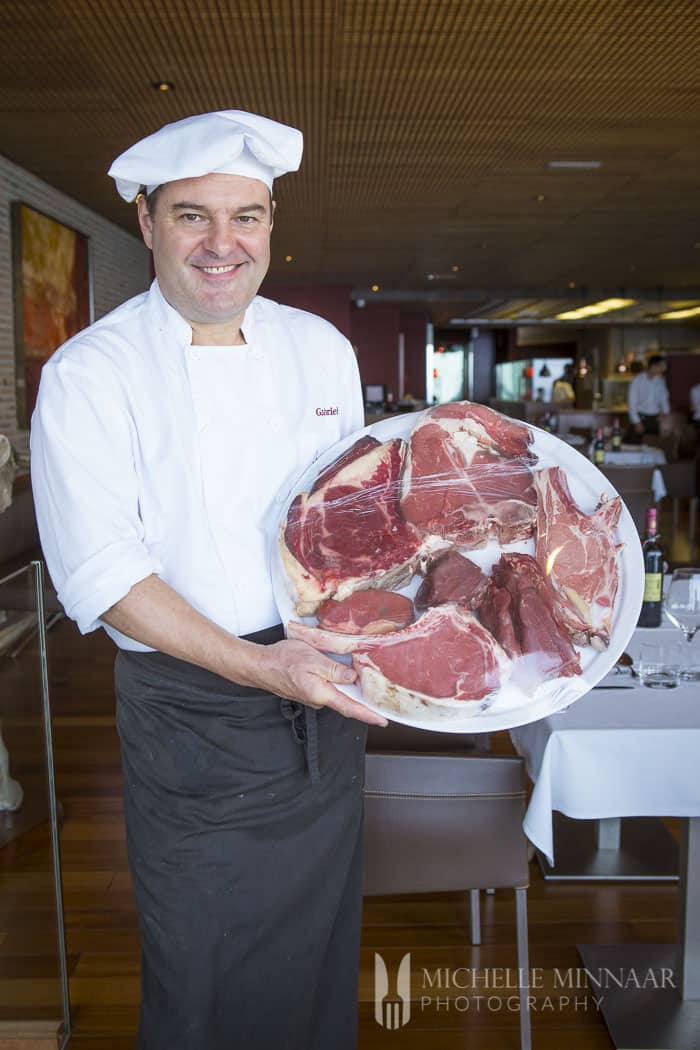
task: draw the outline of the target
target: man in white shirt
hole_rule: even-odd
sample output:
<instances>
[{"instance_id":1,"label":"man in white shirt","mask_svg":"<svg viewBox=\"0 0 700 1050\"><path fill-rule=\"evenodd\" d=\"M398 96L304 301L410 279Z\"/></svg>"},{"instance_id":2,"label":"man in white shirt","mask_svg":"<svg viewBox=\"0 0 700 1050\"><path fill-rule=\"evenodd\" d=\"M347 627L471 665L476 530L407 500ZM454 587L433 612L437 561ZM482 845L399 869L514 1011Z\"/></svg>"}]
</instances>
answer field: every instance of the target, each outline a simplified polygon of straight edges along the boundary
<instances>
[{"instance_id":1,"label":"man in white shirt","mask_svg":"<svg viewBox=\"0 0 700 1050\"><path fill-rule=\"evenodd\" d=\"M690 405L692 417L693 420L697 429L700 429L700 383L693 385L690 391Z\"/></svg>"},{"instance_id":2,"label":"man in white shirt","mask_svg":"<svg viewBox=\"0 0 700 1050\"><path fill-rule=\"evenodd\" d=\"M148 293L132 299L65 344L44 367L32 430L32 475L42 544L61 602L84 633L103 626L116 642L117 721L122 747L127 838L142 937L142 999L138 1050L323 1050L355 1047L364 725L385 722L336 687L354 680L355 672L301 643L283 640L267 562L282 507L295 477L319 452L363 425L363 402L351 345L326 321L256 296L269 264L273 178L300 166L301 132L251 114L225 110L171 124L127 150L109 169L126 201L136 199L142 236L153 253L156 280Z\"/></svg>"},{"instance_id":3,"label":"man in white shirt","mask_svg":"<svg viewBox=\"0 0 700 1050\"><path fill-rule=\"evenodd\" d=\"M662 355L654 354L647 361L646 371L639 374L631 381L628 393L628 412L630 424L628 439L634 442L640 442L644 434L659 435L659 416L670 413L669 395L664 376L667 367Z\"/></svg>"}]
</instances>

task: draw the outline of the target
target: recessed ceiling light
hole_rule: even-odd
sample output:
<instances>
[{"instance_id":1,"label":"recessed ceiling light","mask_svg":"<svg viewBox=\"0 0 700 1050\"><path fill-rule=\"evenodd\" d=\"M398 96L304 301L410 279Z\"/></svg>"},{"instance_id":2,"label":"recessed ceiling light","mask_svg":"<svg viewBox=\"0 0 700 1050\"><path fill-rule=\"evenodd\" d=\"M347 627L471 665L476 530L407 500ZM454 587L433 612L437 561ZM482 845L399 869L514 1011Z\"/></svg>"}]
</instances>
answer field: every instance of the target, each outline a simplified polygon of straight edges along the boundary
<instances>
[{"instance_id":1,"label":"recessed ceiling light","mask_svg":"<svg viewBox=\"0 0 700 1050\"><path fill-rule=\"evenodd\" d=\"M535 199L536 201L540 203L545 201L546 199L545 195L543 194L538 194Z\"/></svg>"},{"instance_id":2,"label":"recessed ceiling light","mask_svg":"<svg viewBox=\"0 0 700 1050\"><path fill-rule=\"evenodd\" d=\"M583 306L577 309L556 314L555 317L558 320L577 320L606 313L624 308L635 304L638 301L634 299L614 298L603 300Z\"/></svg>"},{"instance_id":3,"label":"recessed ceiling light","mask_svg":"<svg viewBox=\"0 0 700 1050\"><path fill-rule=\"evenodd\" d=\"M659 314L659 319L668 320L679 320L700 315L700 305L683 309L678 309Z\"/></svg>"},{"instance_id":4,"label":"recessed ceiling light","mask_svg":"<svg viewBox=\"0 0 700 1050\"><path fill-rule=\"evenodd\" d=\"M285 262L290 263L293 261L293 256L290 254L289 254L285 256Z\"/></svg>"},{"instance_id":5,"label":"recessed ceiling light","mask_svg":"<svg viewBox=\"0 0 700 1050\"><path fill-rule=\"evenodd\" d=\"M570 281L568 282L568 286L571 290L572 289L576 288L576 282L574 281Z\"/></svg>"},{"instance_id":6,"label":"recessed ceiling light","mask_svg":"<svg viewBox=\"0 0 700 1050\"><path fill-rule=\"evenodd\" d=\"M370 287L373 292L377 292L380 290L380 286L378 284L374 284Z\"/></svg>"},{"instance_id":7,"label":"recessed ceiling light","mask_svg":"<svg viewBox=\"0 0 700 1050\"><path fill-rule=\"evenodd\" d=\"M459 268L460 269L458 265L453 265L451 268L452 272L455 273L459 272Z\"/></svg>"},{"instance_id":8,"label":"recessed ceiling light","mask_svg":"<svg viewBox=\"0 0 700 1050\"><path fill-rule=\"evenodd\" d=\"M174 90L174 84L171 82L162 81L152 82L152 87L156 90L162 92L166 92Z\"/></svg>"},{"instance_id":9,"label":"recessed ceiling light","mask_svg":"<svg viewBox=\"0 0 700 1050\"><path fill-rule=\"evenodd\" d=\"M555 169L592 170L602 168L602 162L595 160L564 160L562 161L551 161L547 162L547 167L551 169Z\"/></svg>"}]
</instances>

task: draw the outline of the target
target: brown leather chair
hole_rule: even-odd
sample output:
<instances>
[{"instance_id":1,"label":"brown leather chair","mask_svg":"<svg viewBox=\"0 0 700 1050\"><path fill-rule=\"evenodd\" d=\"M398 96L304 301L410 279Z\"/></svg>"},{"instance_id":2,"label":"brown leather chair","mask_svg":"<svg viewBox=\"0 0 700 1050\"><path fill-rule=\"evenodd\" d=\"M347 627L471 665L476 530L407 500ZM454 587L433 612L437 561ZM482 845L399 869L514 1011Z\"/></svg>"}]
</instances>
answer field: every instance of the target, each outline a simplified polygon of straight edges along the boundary
<instances>
[{"instance_id":1,"label":"brown leather chair","mask_svg":"<svg viewBox=\"0 0 700 1050\"><path fill-rule=\"evenodd\" d=\"M480 943L478 915L479 889L510 887L515 889L517 961L520 973L529 973L527 924L528 844L522 828L526 799L524 762L519 757L497 756L474 747L460 748L452 735L452 750L395 751L371 749L385 730L373 732L365 764L365 836L364 891L367 896L389 894L470 890L472 909L472 943ZM530 1050L531 1038L527 987L520 989L520 1030L522 1050ZM427 748L435 734L422 733Z\"/></svg>"},{"instance_id":2,"label":"brown leather chair","mask_svg":"<svg viewBox=\"0 0 700 1050\"><path fill-rule=\"evenodd\" d=\"M599 468L615 488L630 512L638 532L643 535L645 529L646 511L654 502L652 487L653 474L655 469L661 469L650 466L612 466L604 465Z\"/></svg>"},{"instance_id":3,"label":"brown leather chair","mask_svg":"<svg viewBox=\"0 0 700 1050\"><path fill-rule=\"evenodd\" d=\"M697 512L698 506L698 470L700 466L700 458L689 460L684 460L666 464L660 468L662 473L668 497L672 500L673 524L674 533L678 531L680 524L680 500L688 501L688 537L691 548L695 541Z\"/></svg>"}]
</instances>

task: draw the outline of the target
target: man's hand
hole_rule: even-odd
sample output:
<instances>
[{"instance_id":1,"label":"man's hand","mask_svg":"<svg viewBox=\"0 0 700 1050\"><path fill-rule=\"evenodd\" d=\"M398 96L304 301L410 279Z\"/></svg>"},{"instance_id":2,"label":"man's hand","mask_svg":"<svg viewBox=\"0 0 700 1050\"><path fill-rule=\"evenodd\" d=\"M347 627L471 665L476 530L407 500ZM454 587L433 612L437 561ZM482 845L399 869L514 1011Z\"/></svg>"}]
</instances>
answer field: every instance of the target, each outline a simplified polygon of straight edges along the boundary
<instances>
[{"instance_id":1,"label":"man's hand","mask_svg":"<svg viewBox=\"0 0 700 1050\"><path fill-rule=\"evenodd\" d=\"M644 424L640 421L636 423L635 422L634 427L635 431L640 434L644 434Z\"/></svg>"},{"instance_id":2,"label":"man's hand","mask_svg":"<svg viewBox=\"0 0 700 1050\"><path fill-rule=\"evenodd\" d=\"M260 659L256 677L262 688L277 695L300 702L315 709L329 707L346 717L355 718L370 725L386 726L387 720L337 689L335 685L349 685L356 681L357 673L353 668L329 658L303 642L288 640L260 648Z\"/></svg>"}]
</instances>

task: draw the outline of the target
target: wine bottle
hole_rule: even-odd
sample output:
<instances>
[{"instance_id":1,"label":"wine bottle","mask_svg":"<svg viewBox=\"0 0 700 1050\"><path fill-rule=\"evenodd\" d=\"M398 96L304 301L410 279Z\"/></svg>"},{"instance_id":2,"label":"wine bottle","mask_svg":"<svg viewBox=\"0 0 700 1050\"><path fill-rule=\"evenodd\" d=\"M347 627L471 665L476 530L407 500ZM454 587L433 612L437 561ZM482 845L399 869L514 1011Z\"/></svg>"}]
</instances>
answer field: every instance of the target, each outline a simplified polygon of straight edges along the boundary
<instances>
[{"instance_id":1,"label":"wine bottle","mask_svg":"<svg viewBox=\"0 0 700 1050\"><path fill-rule=\"evenodd\" d=\"M645 578L643 603L638 621L638 627L657 627L661 624L662 605L663 563L664 557L657 531L657 509L652 507L647 510L645 538L643 544L643 551Z\"/></svg>"},{"instance_id":2,"label":"wine bottle","mask_svg":"<svg viewBox=\"0 0 700 1050\"><path fill-rule=\"evenodd\" d=\"M614 418L611 440L611 446L612 450L616 451L620 449L622 441L622 433L619 418Z\"/></svg>"},{"instance_id":3,"label":"wine bottle","mask_svg":"<svg viewBox=\"0 0 700 1050\"><path fill-rule=\"evenodd\" d=\"M598 466L603 465L605 460L605 444L602 429L597 429L596 438L593 449L593 462Z\"/></svg>"}]
</instances>

